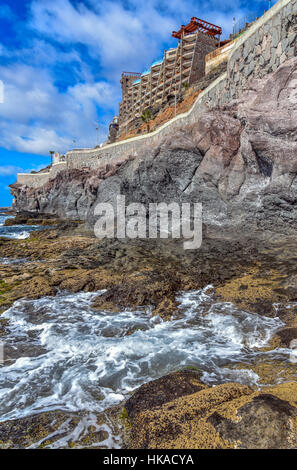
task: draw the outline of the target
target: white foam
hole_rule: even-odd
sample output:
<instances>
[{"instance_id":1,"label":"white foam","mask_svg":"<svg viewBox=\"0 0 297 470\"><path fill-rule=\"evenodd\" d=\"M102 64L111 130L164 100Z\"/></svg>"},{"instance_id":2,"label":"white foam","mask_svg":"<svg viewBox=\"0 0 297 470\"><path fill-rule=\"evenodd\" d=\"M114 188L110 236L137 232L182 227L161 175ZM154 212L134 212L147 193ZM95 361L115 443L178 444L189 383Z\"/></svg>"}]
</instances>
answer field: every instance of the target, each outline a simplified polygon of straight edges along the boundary
<instances>
[{"instance_id":1,"label":"white foam","mask_svg":"<svg viewBox=\"0 0 297 470\"><path fill-rule=\"evenodd\" d=\"M212 384L228 381L238 381L249 384L257 384L258 376L249 370L233 370L224 366L233 362L244 361L250 363L263 356L272 357L274 352L259 351L282 324L279 318L269 318L241 311L229 303L218 303L213 301L211 285L205 289L179 294L180 312L170 321L164 321L158 317L151 317L151 308L142 308L135 311L126 310L116 313L93 310L91 304L98 293L84 293L74 294L60 293L55 297L45 297L35 301L19 300L1 316L10 321L4 340L9 361L0 369L0 408L1 420L24 417L38 412L59 409L74 412L98 413L112 405L117 404L135 388L146 382L188 365L194 365L203 371L203 380ZM278 349L277 356L288 355L288 351Z\"/></svg>"},{"instance_id":2,"label":"white foam","mask_svg":"<svg viewBox=\"0 0 297 470\"><path fill-rule=\"evenodd\" d=\"M25 239L29 237L31 232L33 231L40 230L48 228L50 228L46 226L32 225L26 226L28 225L19 225L5 226L4 224L6 220L12 218L12 216L2 215L0 215L0 236L5 238L14 239Z\"/></svg>"}]
</instances>

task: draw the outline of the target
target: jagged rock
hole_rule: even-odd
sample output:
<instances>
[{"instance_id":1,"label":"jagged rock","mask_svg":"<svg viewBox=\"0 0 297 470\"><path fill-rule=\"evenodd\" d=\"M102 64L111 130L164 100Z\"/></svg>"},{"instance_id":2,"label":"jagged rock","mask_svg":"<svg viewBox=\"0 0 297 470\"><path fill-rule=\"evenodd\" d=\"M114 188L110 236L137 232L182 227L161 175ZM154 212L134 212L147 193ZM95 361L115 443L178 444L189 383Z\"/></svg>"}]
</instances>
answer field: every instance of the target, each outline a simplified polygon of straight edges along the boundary
<instances>
[{"instance_id":1,"label":"jagged rock","mask_svg":"<svg viewBox=\"0 0 297 470\"><path fill-rule=\"evenodd\" d=\"M187 370L180 371L147 383L138 388L134 394L128 399L125 405L129 418L132 419L139 413L145 411L158 407L177 398L197 392L208 387L199 380L199 374L197 371Z\"/></svg>"},{"instance_id":2,"label":"jagged rock","mask_svg":"<svg viewBox=\"0 0 297 470\"><path fill-rule=\"evenodd\" d=\"M183 375L183 389L177 383L175 395L170 387L166 391L166 383L172 385L176 383L175 373L148 383L141 387L126 403L126 409L131 428L130 433L126 437L128 446L135 448L183 449L188 448L196 449L209 448L242 448L246 449L257 448L266 449L295 448L297 443L297 386L295 382L268 387L265 392L255 391L249 387L234 383L228 383L211 387L202 384L201 389L197 380L197 391L193 391L189 383L193 380L192 375Z\"/></svg>"},{"instance_id":3,"label":"jagged rock","mask_svg":"<svg viewBox=\"0 0 297 470\"><path fill-rule=\"evenodd\" d=\"M278 331L276 336L279 338L283 347L290 348L291 346L292 341L297 340L297 327L293 327L289 328L283 328L282 330Z\"/></svg>"},{"instance_id":4,"label":"jagged rock","mask_svg":"<svg viewBox=\"0 0 297 470\"><path fill-rule=\"evenodd\" d=\"M297 410L296 406L292 406L288 401L282 400L271 394L262 393L254 398L252 401L240 407L237 412L238 422L235 422L227 418L223 418L220 414L216 412L210 416L209 421L224 439L234 442L238 442L237 447L247 449L271 449L294 448L297 442L296 424Z\"/></svg>"}]
</instances>

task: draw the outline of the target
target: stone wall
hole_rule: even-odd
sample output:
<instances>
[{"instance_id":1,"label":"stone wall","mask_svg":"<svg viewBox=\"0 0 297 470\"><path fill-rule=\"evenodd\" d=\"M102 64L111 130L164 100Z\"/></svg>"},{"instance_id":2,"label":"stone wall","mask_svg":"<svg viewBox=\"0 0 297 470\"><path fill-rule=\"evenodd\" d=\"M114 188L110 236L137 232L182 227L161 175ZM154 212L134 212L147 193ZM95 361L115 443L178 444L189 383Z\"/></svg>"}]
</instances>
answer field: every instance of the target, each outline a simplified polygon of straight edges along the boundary
<instances>
[{"instance_id":1,"label":"stone wall","mask_svg":"<svg viewBox=\"0 0 297 470\"><path fill-rule=\"evenodd\" d=\"M236 43L228 62L227 72L228 78L228 91L225 98L227 100L238 98L241 92L246 88L248 81L252 78L261 78L267 74L276 70L285 61L297 55L297 0L281 0L250 27Z\"/></svg>"},{"instance_id":2,"label":"stone wall","mask_svg":"<svg viewBox=\"0 0 297 470\"><path fill-rule=\"evenodd\" d=\"M49 172L49 179L53 178L61 171L66 169L67 167L67 163L65 162L59 162L55 164L54 163Z\"/></svg>"},{"instance_id":3,"label":"stone wall","mask_svg":"<svg viewBox=\"0 0 297 470\"><path fill-rule=\"evenodd\" d=\"M74 150L66 153L67 168L77 168L88 167L94 169L112 162L116 163L131 156L135 157L145 147L157 145L170 133L176 128L197 122L202 113L213 107L226 104L231 100L240 96L241 92L245 90L248 80L255 78L260 78L274 70L287 59L297 55L297 0L280 0L258 20L239 38L233 48L228 60L227 72L224 73L199 95L191 110L176 117L148 135L143 135L124 141L111 144L102 148ZM41 175L18 175L18 183L35 187L54 177L57 172L66 167L62 165L52 169L50 173Z\"/></svg>"},{"instance_id":4,"label":"stone wall","mask_svg":"<svg viewBox=\"0 0 297 470\"><path fill-rule=\"evenodd\" d=\"M53 164L49 171L45 172L33 173L19 173L17 176L17 183L23 185L30 187L35 188L42 186L46 183L51 179L55 178L58 173L63 170L67 169L67 162L59 162L54 164Z\"/></svg>"},{"instance_id":5,"label":"stone wall","mask_svg":"<svg viewBox=\"0 0 297 470\"><path fill-rule=\"evenodd\" d=\"M17 183L23 185L30 187L35 188L42 186L48 181L50 177L50 173L49 172L45 172L43 173L29 174L23 173L19 173L17 176Z\"/></svg>"}]
</instances>

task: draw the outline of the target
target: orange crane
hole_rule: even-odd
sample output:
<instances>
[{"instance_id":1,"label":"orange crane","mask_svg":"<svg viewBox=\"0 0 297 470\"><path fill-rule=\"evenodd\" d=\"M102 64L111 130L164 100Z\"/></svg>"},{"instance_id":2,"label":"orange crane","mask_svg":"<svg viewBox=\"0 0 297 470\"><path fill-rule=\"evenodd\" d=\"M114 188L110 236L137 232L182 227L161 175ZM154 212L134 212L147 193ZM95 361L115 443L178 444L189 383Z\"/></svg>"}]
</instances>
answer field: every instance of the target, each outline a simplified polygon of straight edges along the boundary
<instances>
[{"instance_id":1,"label":"orange crane","mask_svg":"<svg viewBox=\"0 0 297 470\"><path fill-rule=\"evenodd\" d=\"M177 31L172 31L172 36L178 39L181 39L182 35L185 34L190 34L198 30L213 37L218 35L219 37L222 33L222 28L206 21L200 19L196 17L192 17L191 20L188 25L182 25L180 30L176 32Z\"/></svg>"}]
</instances>

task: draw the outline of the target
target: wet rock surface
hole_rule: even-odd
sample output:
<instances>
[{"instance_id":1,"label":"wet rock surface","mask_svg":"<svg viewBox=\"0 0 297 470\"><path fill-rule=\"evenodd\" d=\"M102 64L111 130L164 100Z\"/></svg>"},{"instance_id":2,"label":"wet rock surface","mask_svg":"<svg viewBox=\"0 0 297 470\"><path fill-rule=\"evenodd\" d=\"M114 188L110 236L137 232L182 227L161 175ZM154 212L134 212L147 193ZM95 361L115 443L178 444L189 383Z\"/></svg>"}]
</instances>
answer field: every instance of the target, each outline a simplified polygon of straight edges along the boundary
<instances>
[{"instance_id":1,"label":"wet rock surface","mask_svg":"<svg viewBox=\"0 0 297 470\"><path fill-rule=\"evenodd\" d=\"M186 395L188 395L206 388L206 386L199 379L199 373L188 370L174 373L143 385L129 398L125 404L125 408L130 419L132 419L140 412L150 410L179 397Z\"/></svg>"},{"instance_id":2,"label":"wet rock surface","mask_svg":"<svg viewBox=\"0 0 297 470\"><path fill-rule=\"evenodd\" d=\"M121 429L120 408L114 408L100 414L74 413L59 411L51 411L37 414L24 418L0 422L0 449L49 448L61 447L70 449L75 448L84 448L103 449L119 445L121 441L119 436ZM85 433L81 434L82 422L87 423ZM115 437L114 439L110 437L111 429Z\"/></svg>"},{"instance_id":3,"label":"wet rock surface","mask_svg":"<svg viewBox=\"0 0 297 470\"><path fill-rule=\"evenodd\" d=\"M152 305L152 315L157 313L166 319L178 314L175 295L181 290L190 290L213 283L218 300L230 301L242 308L270 317L279 317L286 325L276 333L271 342L286 348L296 338L297 310L294 306L295 296L291 289L296 279L295 259L292 253L296 252L294 237L271 239L269 243L242 239L235 242L227 234L224 239L206 238L198 253L184 252L177 243L148 243L141 241L103 241L86 235L81 225L69 226L62 221L58 228L32 233L27 240L0 240L0 255L12 260L22 258L27 260L23 263L0 264L1 288L1 310L6 310L16 300L21 298L36 299L65 289L71 292L106 290L105 294L94 299L93 306L115 312L128 305L135 306ZM240 384L224 384L211 387L202 382L198 370L184 370L145 384L133 393L130 398L119 406L111 424L124 443L110 443L104 429L92 429L75 440L71 432L79 425L82 416L75 414L70 416L56 412L0 423L0 441L3 448L19 448L31 446L52 447L62 434L54 434L67 421L67 436L72 436L62 444L66 447L109 446L177 448L272 447L289 448L295 445L295 406L297 399L295 384L288 383L295 377L296 368L294 364L287 367L274 361L250 366L259 375L261 384L277 383L281 376L287 383L265 389L265 393ZM2 320L0 332L5 333L6 321ZM240 364L232 364L231 368L241 368ZM59 426L53 425L53 416ZM28 355L35 355L33 349ZM263 398L254 400L259 395Z\"/></svg>"},{"instance_id":4,"label":"wet rock surface","mask_svg":"<svg viewBox=\"0 0 297 470\"><path fill-rule=\"evenodd\" d=\"M175 296L178 291L204 287L208 284L213 284L219 297L226 301L231 301L244 308L268 315L274 315L273 302L293 301L297 298L292 287L296 280L295 256L291 254L297 251L294 237L279 238L268 243L262 239L250 239L243 236L235 241L227 234L224 238L213 238L205 236L200 250L184 251L181 244L175 241L141 240L101 240L85 235L83 226L62 221L58 228L32 233L27 240L0 240L0 256L6 260L4 264L0 264L1 288L1 306L6 309L13 301L23 297L38 298L44 295L54 295L57 289L74 292L107 289L107 292L94 301L94 306L114 309L118 307L147 305L151 305L166 317L176 311ZM278 312L286 322L291 314L284 309ZM7 260L25 259L27 263L13 263L7 264ZM285 243L286 249L280 250Z\"/></svg>"},{"instance_id":5,"label":"wet rock surface","mask_svg":"<svg viewBox=\"0 0 297 470\"><path fill-rule=\"evenodd\" d=\"M297 327L294 327L290 328L285 328L281 330L277 333L277 337L280 339L281 345L288 348L291 346L292 342L297 340Z\"/></svg>"},{"instance_id":6,"label":"wet rock surface","mask_svg":"<svg viewBox=\"0 0 297 470\"><path fill-rule=\"evenodd\" d=\"M238 422L235 422L227 418L223 418L219 413L215 412L208 420L220 434L229 441L234 442L238 442L238 447L248 449L270 449L295 448L297 441L296 431L292 429L296 422L297 412L296 406L292 406L288 401L282 400L271 394L262 393L254 398L248 403L240 407L237 412Z\"/></svg>"},{"instance_id":7,"label":"wet rock surface","mask_svg":"<svg viewBox=\"0 0 297 470\"><path fill-rule=\"evenodd\" d=\"M131 430L126 438L128 447L148 449L185 448L194 449L207 448L211 449L232 448L264 448L268 449L277 448L295 448L297 441L297 409L296 405L297 391L297 383L289 383L269 388L269 393L256 391L243 385L232 383L224 384L213 387L202 385L202 389L194 393L183 384L181 397L175 398L164 394L161 380L146 384L135 393L135 398L141 397L144 392L147 398L142 402L132 397L127 403L128 418L130 422ZM150 396L158 395L160 383L160 392L165 399L162 404L152 400L151 407L146 406ZM163 381L175 380L174 376L163 377ZM184 382L191 380L191 376L184 376ZM178 386L176 394L180 391Z\"/></svg>"}]
</instances>

